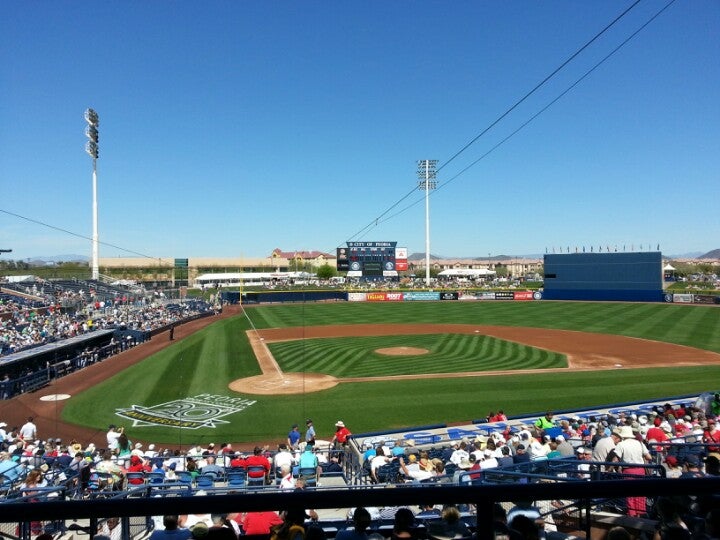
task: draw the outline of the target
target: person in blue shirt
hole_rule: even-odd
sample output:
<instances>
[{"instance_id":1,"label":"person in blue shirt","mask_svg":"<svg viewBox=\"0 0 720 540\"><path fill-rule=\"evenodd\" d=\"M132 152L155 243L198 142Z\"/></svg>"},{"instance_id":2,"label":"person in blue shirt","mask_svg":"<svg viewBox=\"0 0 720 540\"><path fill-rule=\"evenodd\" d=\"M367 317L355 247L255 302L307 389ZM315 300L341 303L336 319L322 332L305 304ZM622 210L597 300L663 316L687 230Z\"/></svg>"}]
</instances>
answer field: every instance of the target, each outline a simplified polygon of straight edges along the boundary
<instances>
[{"instance_id":1,"label":"person in blue shirt","mask_svg":"<svg viewBox=\"0 0 720 540\"><path fill-rule=\"evenodd\" d=\"M12 459L9 453L3 451L0 455L0 482L2 484L15 482L23 471L25 467Z\"/></svg>"},{"instance_id":2,"label":"person in blue shirt","mask_svg":"<svg viewBox=\"0 0 720 540\"><path fill-rule=\"evenodd\" d=\"M293 450L297 450L298 446L301 436L298 424L292 424L291 430L288 434L287 441L289 448Z\"/></svg>"}]
</instances>

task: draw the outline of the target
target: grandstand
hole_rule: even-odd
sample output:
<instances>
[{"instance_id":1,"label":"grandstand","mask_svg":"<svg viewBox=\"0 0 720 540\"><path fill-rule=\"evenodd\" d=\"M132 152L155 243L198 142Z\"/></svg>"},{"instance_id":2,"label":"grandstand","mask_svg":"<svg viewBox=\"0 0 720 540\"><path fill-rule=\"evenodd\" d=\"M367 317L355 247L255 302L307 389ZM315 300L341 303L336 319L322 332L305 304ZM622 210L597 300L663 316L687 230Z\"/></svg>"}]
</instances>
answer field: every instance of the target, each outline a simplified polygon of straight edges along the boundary
<instances>
[{"instance_id":1,"label":"grandstand","mask_svg":"<svg viewBox=\"0 0 720 540\"><path fill-rule=\"evenodd\" d=\"M651 444L652 458L645 465L642 481L623 471L630 465L619 461L589 461L573 456L530 460L482 470L480 474L451 467L449 455L458 442L429 438L419 444L401 445L394 462L381 468L380 483L372 483L364 463L367 450L381 446L393 451L402 434L389 432L354 435L346 448L331 447L328 442L318 441L314 453L320 457L322 471L316 486L290 493L280 491L278 470L271 466L265 482L253 484L241 462L246 456L227 448L194 448L183 454L138 447L124 458L114 457L115 466L123 468L120 482L113 482L113 472L103 467L102 449L83 448L79 460L73 460L67 447L51 439L43 450L17 453L15 448L6 447L17 460L3 453L0 468L3 474L0 529L6 535L15 530L27 539L42 531L59 536L78 533L78 523L70 518L89 518L81 527L98 528L109 517L120 516L124 538L142 538L159 524L145 517L167 513L220 513L287 508L295 504L316 509L317 518L307 525L321 528L326 538L347 527L346 509L360 505L378 507L371 529L387 537L391 534L394 510L408 505L419 514L421 505L457 504L462 519L477 538L493 538L493 504L497 502L510 513L524 497L532 501L547 538L601 538L609 528L619 524L638 536L654 531L661 519L656 506L668 496L686 493L696 501L695 506L682 509L684 522L698 534L704 533L704 514L715 507L720 471L711 458L705 458L707 479L672 478L672 456L693 465L692 455L713 456L714 444L696 440L693 435L674 438L673 442ZM589 444L582 426L623 425L631 428L638 423L637 436L646 424L636 422L648 417L688 416L699 424L710 418L711 394L691 403L689 396L662 403L630 404L608 413L567 412L557 416L555 424L577 426L578 436L567 437L574 448ZM523 430L532 429L532 417L503 422L484 423L485 436L477 438L486 448L489 440L505 438L517 453ZM422 481L409 481L396 465L401 460L413 461L413 457L446 462L445 473ZM417 516L412 530L416 538L444 538L435 534L442 522L437 516ZM647 506L641 516L628 516L627 500L639 494ZM26 485L30 470L43 470L43 485ZM145 463L146 470L132 472L129 465L134 454ZM202 472L213 456L220 465L212 474ZM296 464L292 471L296 480L308 474ZM537 430L533 434L538 442L544 438ZM266 451L271 463L277 452ZM404 487L400 490L381 489L389 486ZM29 500L36 504L17 506Z\"/></svg>"},{"instance_id":2,"label":"grandstand","mask_svg":"<svg viewBox=\"0 0 720 540\"><path fill-rule=\"evenodd\" d=\"M710 405L711 397L682 396L662 402L621 404L605 410L559 411L547 432L535 430L533 417L511 418L506 421L476 420L473 427L419 426L402 430L355 434L345 448L335 448L319 441L317 454L323 471L314 484L295 494L280 491L278 469L271 468L264 483L254 484L245 467L232 464L233 459L243 460L243 456L213 448L171 450L138 447L105 461L102 448L81 444L79 450L51 436L42 441L18 441L17 433L6 432L0 470L2 474L0 513L0 533L28 539L43 531L58 537L102 530L110 518L119 517L121 538L143 538L160 523L148 518L166 513L181 513L277 510L296 504L317 510L318 520L313 524L328 538L347 527L347 509L361 505L376 505L380 511L371 529L388 538L392 531L392 511L410 504L417 513L424 504L457 504L463 521L477 538L493 538L493 503L498 502L505 511L512 511L520 499L532 500L548 537L601 537L611 525L620 524L639 535L654 530L660 519L656 506L663 495L683 493L701 499L702 506L683 510L688 527L704 532L703 511L714 508L718 479L690 480L674 478L679 462L687 474L697 457L710 478L720 473L715 464L716 442L706 436L716 413ZM118 314L104 313L110 323L81 335L4 356L8 366L43 365L43 359L79 352L69 363L76 371L122 350L129 336L137 341L187 320L215 312L204 302L166 303L148 312L142 302L126 300ZM589 459L577 449L592 448L598 436L614 429L635 429L635 437L646 443L650 456L644 463ZM483 456L503 445L511 456L533 453L530 459L475 470L451 457L460 443L475 444ZM646 440L649 418L675 419L671 441ZM416 538L437 538L438 518L418 516L412 529ZM384 447L395 457L371 474L368 451ZM411 461L420 462L435 463L435 473L421 479L404 471ZM540 455L535 447L560 443L560 434L571 447L570 455ZM213 456L222 464L214 475L204 474L201 464ZM62 289L77 297L88 283L73 283ZM136 453L148 470L131 470L131 454ZM630 498L644 501L643 512L632 516ZM311 480L296 462L292 470L294 480ZM41 484L27 485L32 471L43 471ZM33 391L35 385L14 386L11 394ZM642 469L642 480L630 470ZM117 478L106 468L117 467ZM273 461L275 451L264 452ZM47 380L61 375L57 369Z\"/></svg>"}]
</instances>

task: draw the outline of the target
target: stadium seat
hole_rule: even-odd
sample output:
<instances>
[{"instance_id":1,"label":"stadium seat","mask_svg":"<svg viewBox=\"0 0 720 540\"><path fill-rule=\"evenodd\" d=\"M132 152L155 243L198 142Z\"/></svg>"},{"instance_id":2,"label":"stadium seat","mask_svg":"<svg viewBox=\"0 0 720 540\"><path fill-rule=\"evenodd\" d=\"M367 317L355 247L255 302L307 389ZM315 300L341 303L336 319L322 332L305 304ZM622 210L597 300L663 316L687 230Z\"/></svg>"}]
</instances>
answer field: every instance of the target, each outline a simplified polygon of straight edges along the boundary
<instances>
[{"instance_id":1,"label":"stadium seat","mask_svg":"<svg viewBox=\"0 0 720 540\"><path fill-rule=\"evenodd\" d=\"M153 471L146 474L147 483L152 484L161 484L165 482L165 476L164 472Z\"/></svg>"},{"instance_id":2,"label":"stadium seat","mask_svg":"<svg viewBox=\"0 0 720 540\"><path fill-rule=\"evenodd\" d=\"M126 472L127 485L127 489L131 489L135 487L138 487L146 483L146 477L144 472ZM136 480L140 480L139 482Z\"/></svg>"},{"instance_id":3,"label":"stadium seat","mask_svg":"<svg viewBox=\"0 0 720 540\"><path fill-rule=\"evenodd\" d=\"M247 469L247 486L265 486L265 468L262 466L249 466ZM262 476L252 477L251 473L259 474L258 473L262 472Z\"/></svg>"},{"instance_id":4,"label":"stadium seat","mask_svg":"<svg viewBox=\"0 0 720 540\"><path fill-rule=\"evenodd\" d=\"M245 470L239 471L227 472L227 486L230 488L241 488L245 487L246 483L246 478L247 476Z\"/></svg>"},{"instance_id":5,"label":"stadium seat","mask_svg":"<svg viewBox=\"0 0 720 540\"><path fill-rule=\"evenodd\" d=\"M176 473L177 482L188 487L188 488L192 487L193 481L193 476L190 472L186 471L180 471Z\"/></svg>"},{"instance_id":6,"label":"stadium seat","mask_svg":"<svg viewBox=\"0 0 720 540\"><path fill-rule=\"evenodd\" d=\"M215 487L215 476L208 474L202 474L196 478L196 488L205 490L207 489L211 489Z\"/></svg>"},{"instance_id":7,"label":"stadium seat","mask_svg":"<svg viewBox=\"0 0 720 540\"><path fill-rule=\"evenodd\" d=\"M311 468L299 468L299 476L305 479L307 487L316 487L317 483L317 472L315 468L309 467Z\"/></svg>"}]
</instances>

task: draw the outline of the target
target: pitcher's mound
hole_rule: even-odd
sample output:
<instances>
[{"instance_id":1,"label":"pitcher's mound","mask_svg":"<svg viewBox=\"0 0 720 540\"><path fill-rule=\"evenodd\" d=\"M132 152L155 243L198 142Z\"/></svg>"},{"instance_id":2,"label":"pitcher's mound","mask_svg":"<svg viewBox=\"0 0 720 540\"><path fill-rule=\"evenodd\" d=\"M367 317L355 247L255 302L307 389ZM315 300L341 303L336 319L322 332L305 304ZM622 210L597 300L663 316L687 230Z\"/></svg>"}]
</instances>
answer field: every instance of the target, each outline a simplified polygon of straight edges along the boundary
<instances>
[{"instance_id":1,"label":"pitcher's mound","mask_svg":"<svg viewBox=\"0 0 720 540\"><path fill-rule=\"evenodd\" d=\"M429 353L429 350L423 348L411 347L407 347L403 346L401 347L395 347L376 349L375 352L379 354L395 356L414 355L420 355Z\"/></svg>"},{"instance_id":2,"label":"pitcher's mound","mask_svg":"<svg viewBox=\"0 0 720 540\"><path fill-rule=\"evenodd\" d=\"M269 395L290 394L300 394L308 392L315 392L331 388L338 384L337 379L332 376L314 373L284 373L282 374L261 375L235 380L229 384L229 388L236 392L247 394Z\"/></svg>"}]
</instances>

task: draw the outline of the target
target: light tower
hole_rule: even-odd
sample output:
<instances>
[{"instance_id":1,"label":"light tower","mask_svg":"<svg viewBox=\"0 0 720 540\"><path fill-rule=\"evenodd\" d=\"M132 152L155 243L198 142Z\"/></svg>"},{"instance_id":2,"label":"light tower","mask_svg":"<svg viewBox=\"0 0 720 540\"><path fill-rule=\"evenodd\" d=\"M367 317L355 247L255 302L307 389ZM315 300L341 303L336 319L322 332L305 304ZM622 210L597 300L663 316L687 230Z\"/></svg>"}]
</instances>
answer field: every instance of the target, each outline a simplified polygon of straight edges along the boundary
<instances>
[{"instance_id":1,"label":"light tower","mask_svg":"<svg viewBox=\"0 0 720 540\"><path fill-rule=\"evenodd\" d=\"M87 123L85 134L89 140L86 142L85 151L91 156L93 161L92 186L93 193L92 204L93 230L92 239L92 263L91 277L94 281L99 279L98 235L98 216L97 193L97 161L99 154L99 146L98 142L99 138L98 128L99 124L99 117L95 110L89 108L84 112L84 117Z\"/></svg>"},{"instance_id":2,"label":"light tower","mask_svg":"<svg viewBox=\"0 0 720 540\"><path fill-rule=\"evenodd\" d=\"M436 188L437 184L436 179L436 170L437 160L422 160L418 162L418 178L419 176L418 188L425 191L425 233L426 275L426 286L430 287L430 235L429 212L429 191Z\"/></svg>"}]
</instances>

